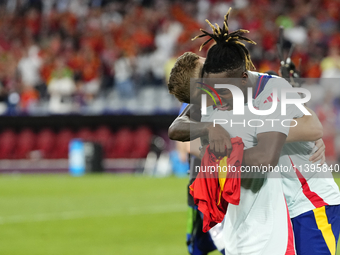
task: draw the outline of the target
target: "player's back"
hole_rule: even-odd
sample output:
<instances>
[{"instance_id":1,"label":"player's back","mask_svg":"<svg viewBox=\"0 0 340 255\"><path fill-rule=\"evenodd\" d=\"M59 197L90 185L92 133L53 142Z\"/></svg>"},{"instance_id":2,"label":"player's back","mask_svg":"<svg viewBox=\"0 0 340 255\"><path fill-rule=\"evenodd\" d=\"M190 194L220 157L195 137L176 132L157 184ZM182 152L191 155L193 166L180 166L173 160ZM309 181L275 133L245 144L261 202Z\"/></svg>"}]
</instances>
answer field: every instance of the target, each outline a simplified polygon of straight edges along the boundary
<instances>
[{"instance_id":1,"label":"player's back","mask_svg":"<svg viewBox=\"0 0 340 255\"><path fill-rule=\"evenodd\" d=\"M282 172L283 180L283 187L291 217L291 219L303 213L314 209L322 204L322 200L327 205L335 205L340 204L340 195L339 188L335 182L327 164L319 165L320 161L313 164L309 159L314 152L314 143L310 142L296 142L290 143L284 145L281 155L289 158L291 168L291 172ZM308 184L310 193L306 188Z\"/></svg>"}]
</instances>

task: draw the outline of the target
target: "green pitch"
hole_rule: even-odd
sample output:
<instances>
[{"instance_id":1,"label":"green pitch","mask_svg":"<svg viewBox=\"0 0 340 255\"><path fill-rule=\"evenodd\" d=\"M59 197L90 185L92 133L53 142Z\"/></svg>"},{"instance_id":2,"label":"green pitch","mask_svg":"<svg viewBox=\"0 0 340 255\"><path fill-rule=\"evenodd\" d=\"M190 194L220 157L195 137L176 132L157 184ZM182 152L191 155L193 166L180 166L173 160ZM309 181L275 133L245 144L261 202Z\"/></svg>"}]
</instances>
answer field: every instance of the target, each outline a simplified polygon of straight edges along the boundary
<instances>
[{"instance_id":1,"label":"green pitch","mask_svg":"<svg viewBox=\"0 0 340 255\"><path fill-rule=\"evenodd\" d=\"M187 179L168 178L162 179L131 176L103 175L90 175L76 178L63 175L37 175L23 176L0 176L0 254L11 255L96 255L100 254L141 255L186 255L185 237L187 208L186 203L186 191ZM213 255L220 254L214 251Z\"/></svg>"}]
</instances>

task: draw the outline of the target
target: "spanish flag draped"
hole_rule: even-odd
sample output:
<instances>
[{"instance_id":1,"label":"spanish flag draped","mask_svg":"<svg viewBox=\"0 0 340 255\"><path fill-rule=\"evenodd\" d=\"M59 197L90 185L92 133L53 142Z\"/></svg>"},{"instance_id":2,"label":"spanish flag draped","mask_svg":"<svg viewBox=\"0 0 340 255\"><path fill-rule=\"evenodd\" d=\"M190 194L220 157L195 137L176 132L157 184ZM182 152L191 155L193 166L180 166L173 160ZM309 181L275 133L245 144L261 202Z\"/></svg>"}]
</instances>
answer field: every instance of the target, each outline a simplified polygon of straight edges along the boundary
<instances>
[{"instance_id":1,"label":"spanish flag draped","mask_svg":"<svg viewBox=\"0 0 340 255\"><path fill-rule=\"evenodd\" d=\"M222 158L218 158L211 152L208 146L202 159L201 164L200 171L195 181L190 187L190 194L193 196L195 204L198 206L198 210L203 214L203 231L206 232L218 223L222 222L226 212L229 203L237 205L239 204L241 183L241 172L240 170L242 163L244 145L240 137L231 138L233 149L229 159L227 156Z\"/></svg>"}]
</instances>

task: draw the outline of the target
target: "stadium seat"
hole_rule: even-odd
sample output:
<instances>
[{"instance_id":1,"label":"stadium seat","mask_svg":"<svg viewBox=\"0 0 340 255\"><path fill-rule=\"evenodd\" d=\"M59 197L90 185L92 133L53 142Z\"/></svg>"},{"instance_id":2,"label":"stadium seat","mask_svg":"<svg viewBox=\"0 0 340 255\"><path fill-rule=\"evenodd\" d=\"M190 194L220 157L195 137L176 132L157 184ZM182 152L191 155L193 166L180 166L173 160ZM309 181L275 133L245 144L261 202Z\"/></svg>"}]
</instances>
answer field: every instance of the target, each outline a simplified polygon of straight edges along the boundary
<instances>
[{"instance_id":1,"label":"stadium seat","mask_svg":"<svg viewBox=\"0 0 340 255\"><path fill-rule=\"evenodd\" d=\"M75 134L75 138L78 138L83 140L84 141L92 141L94 137L93 132L88 128L82 128Z\"/></svg>"},{"instance_id":2,"label":"stadium seat","mask_svg":"<svg viewBox=\"0 0 340 255\"><path fill-rule=\"evenodd\" d=\"M132 152L130 156L133 158L145 158L147 155L150 149L150 144L152 136L152 131L147 127L144 126L139 128L134 132L134 145L132 149Z\"/></svg>"},{"instance_id":3,"label":"stadium seat","mask_svg":"<svg viewBox=\"0 0 340 255\"><path fill-rule=\"evenodd\" d=\"M40 150L41 154L43 158L49 158L53 157L52 153L54 148L55 148L56 135L55 134L51 129L47 129L47 128L40 131L37 136L37 150Z\"/></svg>"},{"instance_id":4,"label":"stadium seat","mask_svg":"<svg viewBox=\"0 0 340 255\"><path fill-rule=\"evenodd\" d=\"M62 158L68 158L69 143L74 136L73 132L69 129L63 129L57 134L56 139L56 145L52 155L53 158L61 159Z\"/></svg>"},{"instance_id":5,"label":"stadium seat","mask_svg":"<svg viewBox=\"0 0 340 255\"><path fill-rule=\"evenodd\" d=\"M126 128L121 128L115 135L115 142L112 150L109 154L109 157L114 158L130 158L131 156L131 151L133 147L134 143L134 137L133 133L130 129Z\"/></svg>"},{"instance_id":6,"label":"stadium seat","mask_svg":"<svg viewBox=\"0 0 340 255\"><path fill-rule=\"evenodd\" d=\"M13 158L13 154L16 144L17 140L17 136L12 130L6 129L8 130L4 130L0 135L0 159L9 159Z\"/></svg>"},{"instance_id":7,"label":"stadium seat","mask_svg":"<svg viewBox=\"0 0 340 255\"><path fill-rule=\"evenodd\" d=\"M14 153L13 157L17 159L22 159L27 158L29 157L29 153L35 149L36 141L36 135L31 129L27 128L28 129L23 129L18 135L17 146L14 152Z\"/></svg>"},{"instance_id":8,"label":"stadium seat","mask_svg":"<svg viewBox=\"0 0 340 255\"><path fill-rule=\"evenodd\" d=\"M104 155L103 153L104 158L106 158L110 157L110 153L112 150L114 146L114 136L110 130L107 126L101 126L97 128L94 133L93 140L101 144L103 149Z\"/></svg>"}]
</instances>

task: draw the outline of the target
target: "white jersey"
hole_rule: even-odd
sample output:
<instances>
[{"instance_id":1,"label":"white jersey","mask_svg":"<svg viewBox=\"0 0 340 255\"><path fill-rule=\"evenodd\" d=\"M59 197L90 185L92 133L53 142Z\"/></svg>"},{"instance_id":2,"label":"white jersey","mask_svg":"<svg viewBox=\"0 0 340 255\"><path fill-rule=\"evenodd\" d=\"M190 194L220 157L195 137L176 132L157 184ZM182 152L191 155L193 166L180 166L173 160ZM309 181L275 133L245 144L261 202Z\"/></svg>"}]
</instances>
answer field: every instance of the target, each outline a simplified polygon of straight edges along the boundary
<instances>
[{"instance_id":1,"label":"white jersey","mask_svg":"<svg viewBox=\"0 0 340 255\"><path fill-rule=\"evenodd\" d=\"M325 205L335 205L340 204L340 196L339 189L332 176L326 164L318 167L316 163L309 162L309 159L313 152L314 142L295 142L285 144L282 150L279 165L287 165L289 170L288 172L282 171L283 183L283 188L291 218L295 217L303 213ZM291 88L291 85L284 79L278 77L269 79L263 90L253 101L254 106L261 110L265 110L270 108L274 100L281 101L281 94L280 92L282 88ZM281 122L285 120L302 117L303 112L294 105L287 105L285 117L281 113L281 105L279 102L277 110L269 116L265 116L262 118L271 119L277 119ZM260 133L274 131L283 133L288 135L289 129L289 121L285 121L286 128L282 125L276 125L273 127L267 122L265 126L257 129L256 134ZM301 99L297 93L288 93L287 98L292 98ZM278 97L273 99L273 88L278 89ZM252 76L260 75L254 72L250 72ZM289 159L288 165L286 163L288 157Z\"/></svg>"},{"instance_id":2,"label":"white jersey","mask_svg":"<svg viewBox=\"0 0 340 255\"><path fill-rule=\"evenodd\" d=\"M266 179L256 179L260 184L263 182L262 187L253 189L249 188L241 187L240 205L229 204L227 212L224 221L223 231L225 246L225 254L232 255L251 255L294 254L294 248L292 242L288 247L288 234L291 229L288 212L283 193L282 183L280 178L271 178L280 173L270 172ZM246 107L244 116L236 115L232 115L232 111L221 111L215 110L211 107L207 107L207 115L202 116L201 122L213 122L213 119L228 120L228 124L222 125L229 133L231 137L241 136L245 149L253 147L257 144L256 131L254 127L245 126L241 124L231 125L231 119L235 123L242 123L246 120L255 117L250 113ZM292 249L292 253L286 253L288 248Z\"/></svg>"}]
</instances>

